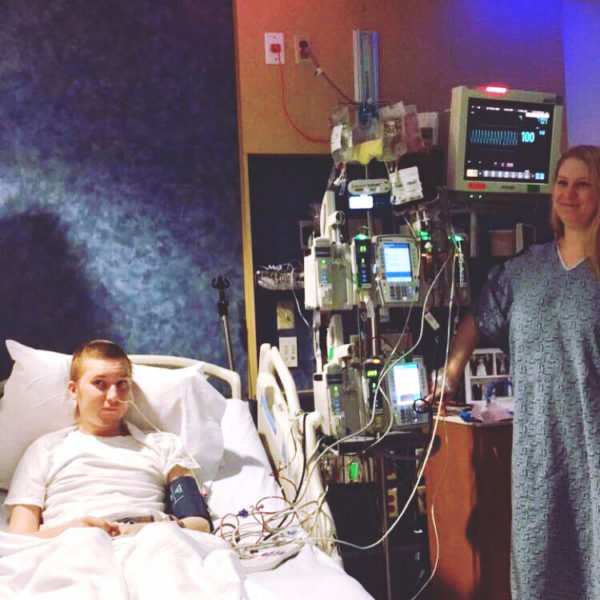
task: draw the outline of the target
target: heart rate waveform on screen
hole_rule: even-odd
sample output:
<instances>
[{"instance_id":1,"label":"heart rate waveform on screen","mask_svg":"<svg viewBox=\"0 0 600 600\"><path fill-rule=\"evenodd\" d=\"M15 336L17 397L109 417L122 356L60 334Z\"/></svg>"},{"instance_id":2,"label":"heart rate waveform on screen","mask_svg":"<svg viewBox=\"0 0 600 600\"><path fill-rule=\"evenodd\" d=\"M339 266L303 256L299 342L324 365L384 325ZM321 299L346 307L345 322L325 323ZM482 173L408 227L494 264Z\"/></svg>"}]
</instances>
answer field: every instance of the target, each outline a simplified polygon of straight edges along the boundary
<instances>
[{"instance_id":1,"label":"heart rate waveform on screen","mask_svg":"<svg viewBox=\"0 0 600 600\"><path fill-rule=\"evenodd\" d=\"M469 142L472 144L502 147L510 147L518 145L518 132L514 130L494 129L488 129L474 128L469 133Z\"/></svg>"}]
</instances>

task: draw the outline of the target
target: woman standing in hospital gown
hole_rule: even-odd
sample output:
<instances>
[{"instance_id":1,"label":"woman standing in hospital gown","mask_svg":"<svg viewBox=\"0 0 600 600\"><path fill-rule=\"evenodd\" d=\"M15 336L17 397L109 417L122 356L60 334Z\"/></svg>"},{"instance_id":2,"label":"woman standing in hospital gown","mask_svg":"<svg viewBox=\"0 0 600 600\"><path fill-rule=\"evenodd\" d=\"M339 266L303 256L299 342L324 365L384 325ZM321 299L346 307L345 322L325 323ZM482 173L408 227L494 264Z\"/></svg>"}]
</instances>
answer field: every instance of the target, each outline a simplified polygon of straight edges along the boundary
<instances>
[{"instance_id":1,"label":"woman standing in hospital gown","mask_svg":"<svg viewBox=\"0 0 600 600\"><path fill-rule=\"evenodd\" d=\"M513 600L594 600L600 598L600 211L600 147L579 146L571 149L559 161L553 192L551 221L556 237L554 242L538 246L492 270L477 302L458 328L446 369L447 393L453 393L481 333L510 352L514 384L515 406L512 463L512 555L511 568Z\"/></svg>"}]
</instances>

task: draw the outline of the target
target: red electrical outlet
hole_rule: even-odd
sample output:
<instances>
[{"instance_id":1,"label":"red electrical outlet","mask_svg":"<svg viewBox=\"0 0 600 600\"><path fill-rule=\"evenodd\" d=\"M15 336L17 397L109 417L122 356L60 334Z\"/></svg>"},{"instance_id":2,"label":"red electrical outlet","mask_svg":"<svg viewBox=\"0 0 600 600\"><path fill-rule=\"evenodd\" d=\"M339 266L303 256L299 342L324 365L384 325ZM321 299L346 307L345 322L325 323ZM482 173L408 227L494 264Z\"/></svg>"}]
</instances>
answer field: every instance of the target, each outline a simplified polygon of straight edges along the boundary
<instances>
[{"instance_id":1,"label":"red electrical outlet","mask_svg":"<svg viewBox=\"0 0 600 600\"><path fill-rule=\"evenodd\" d=\"M283 33L268 32L264 34L265 46L265 60L266 64L285 64L284 35Z\"/></svg>"}]
</instances>

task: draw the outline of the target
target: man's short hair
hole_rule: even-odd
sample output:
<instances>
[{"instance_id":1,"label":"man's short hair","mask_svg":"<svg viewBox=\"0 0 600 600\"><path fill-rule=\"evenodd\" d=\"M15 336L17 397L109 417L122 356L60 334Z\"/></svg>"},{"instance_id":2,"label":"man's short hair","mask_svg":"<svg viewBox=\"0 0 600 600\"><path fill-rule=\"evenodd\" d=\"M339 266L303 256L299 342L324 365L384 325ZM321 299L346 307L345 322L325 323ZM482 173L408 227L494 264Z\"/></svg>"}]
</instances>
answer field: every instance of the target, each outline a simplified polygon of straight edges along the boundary
<instances>
[{"instance_id":1,"label":"man's short hair","mask_svg":"<svg viewBox=\"0 0 600 600\"><path fill-rule=\"evenodd\" d=\"M132 365L130 360L125 351L116 343L108 340L96 339L81 344L75 351L72 358L70 373L70 380L76 382L81 377L82 371L82 364L86 358L117 360L126 360L128 365L128 373L131 377L132 371Z\"/></svg>"}]
</instances>

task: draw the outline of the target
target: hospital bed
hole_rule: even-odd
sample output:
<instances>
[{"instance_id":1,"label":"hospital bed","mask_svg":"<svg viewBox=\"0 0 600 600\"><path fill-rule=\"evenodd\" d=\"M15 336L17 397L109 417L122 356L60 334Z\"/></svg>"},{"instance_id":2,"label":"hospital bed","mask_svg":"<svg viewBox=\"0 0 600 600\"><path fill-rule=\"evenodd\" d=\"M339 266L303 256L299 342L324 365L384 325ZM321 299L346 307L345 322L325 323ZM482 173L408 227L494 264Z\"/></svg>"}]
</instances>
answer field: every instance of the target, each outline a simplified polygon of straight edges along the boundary
<instances>
[{"instance_id":1,"label":"hospital bed","mask_svg":"<svg viewBox=\"0 0 600 600\"><path fill-rule=\"evenodd\" d=\"M327 502L320 474L319 463L320 454L317 436L317 430L321 422L321 417L317 411L305 412L301 407L295 383L277 348L264 343L260 349L257 382L257 423L260 436L283 491L287 498L301 498L301 520L318 546L335 559L341 560L335 540L336 532L332 515Z\"/></svg>"},{"instance_id":2,"label":"hospital bed","mask_svg":"<svg viewBox=\"0 0 600 600\"><path fill-rule=\"evenodd\" d=\"M135 403L163 430L172 430L182 436L191 454L204 452L197 440L217 440L206 459L199 458L201 465L200 475L206 488L209 507L216 526L215 535L234 545L244 546L245 527L254 528L248 539L259 541L264 536L255 509L273 510L294 501L303 508L294 514L284 530L282 545L250 550L237 549L243 590L237 595L230 591L217 597L260 599L264 600L344 597L348 600L372 598L358 582L344 572L333 539L335 531L314 461L316 416L289 413L288 404L281 396L277 356L266 349L261 354L262 371L259 377L259 419L266 419L265 406L270 406L269 417L275 419L278 435L265 441L270 449L275 442L281 450L276 472L272 468L250 413L248 403L241 399L241 382L237 373L212 364L181 357L131 355L134 366L134 385L138 387ZM6 386L0 385L0 443L9 464L0 465L0 487L7 488L7 477L22 452L25 428L14 423L18 410L36 415L34 431L29 431L29 436L39 437L41 429L56 430L68 414L57 394L40 401L40 395L52 395L51 390L64 384L70 357L33 349L8 341L9 350L16 362ZM169 394L164 378L178 380L193 379L193 384L181 395L184 406L177 417L174 403L161 415L161 408L153 404L152 394ZM5 555L15 537L7 533L7 513L3 510L0 537L0 573L10 573L11 555ZM227 400L206 379L215 377L230 388ZM280 368L293 410L299 410L294 389ZM199 421L197 433L177 430L195 420ZM8 396L17 393L17 404L33 399L30 405L17 406ZM3 588L4 579L0 576L0 597L13 598ZM201 409L194 408L194 394L200 394ZM40 416L46 407L45 403L53 407L51 412ZM283 502L281 483L287 499ZM53 370L63 370L61 375L55 375ZM138 384L138 376L146 380ZM7 561L8 571L2 565Z\"/></svg>"}]
</instances>

